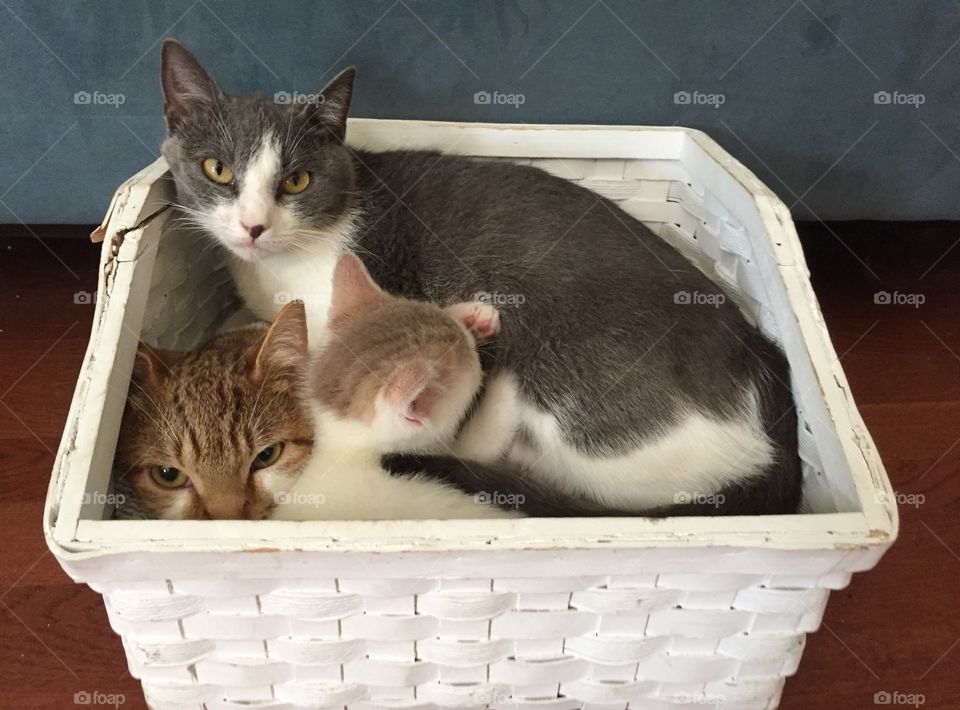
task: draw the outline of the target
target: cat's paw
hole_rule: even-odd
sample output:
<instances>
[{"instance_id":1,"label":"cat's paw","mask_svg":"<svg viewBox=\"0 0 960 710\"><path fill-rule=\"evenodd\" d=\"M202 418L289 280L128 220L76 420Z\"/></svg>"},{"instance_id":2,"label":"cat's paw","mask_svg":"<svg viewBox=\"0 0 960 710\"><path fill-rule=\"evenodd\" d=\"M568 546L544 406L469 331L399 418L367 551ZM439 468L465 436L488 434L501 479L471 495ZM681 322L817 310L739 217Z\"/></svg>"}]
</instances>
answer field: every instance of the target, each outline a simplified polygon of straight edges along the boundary
<instances>
[{"instance_id":1,"label":"cat's paw","mask_svg":"<svg viewBox=\"0 0 960 710\"><path fill-rule=\"evenodd\" d=\"M465 328L471 332L478 341L488 340L496 336L500 329L500 319L498 310L492 305L479 302L464 302L447 307L446 311L463 324Z\"/></svg>"}]
</instances>

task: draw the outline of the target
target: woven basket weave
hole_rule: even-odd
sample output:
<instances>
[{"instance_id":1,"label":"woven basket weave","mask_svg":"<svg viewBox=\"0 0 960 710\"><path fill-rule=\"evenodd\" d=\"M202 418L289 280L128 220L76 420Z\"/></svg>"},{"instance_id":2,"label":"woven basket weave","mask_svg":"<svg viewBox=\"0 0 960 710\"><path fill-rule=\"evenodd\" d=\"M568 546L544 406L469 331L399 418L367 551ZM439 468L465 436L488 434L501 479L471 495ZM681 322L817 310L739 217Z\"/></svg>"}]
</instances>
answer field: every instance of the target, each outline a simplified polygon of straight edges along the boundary
<instances>
[{"instance_id":1,"label":"woven basket weave","mask_svg":"<svg viewBox=\"0 0 960 710\"><path fill-rule=\"evenodd\" d=\"M427 148L536 165L608 196L673 244L727 291L766 334L782 344L790 359L800 424L806 513L742 518L339 522L109 521L110 472L137 339L165 348L192 348L206 340L239 303L215 251L197 249L197 235L178 230L165 207L172 190L161 160L120 186L100 232L106 236L94 326L50 484L44 524L49 545L69 575L103 593L111 625L122 638L132 674L142 681L148 704L157 710L344 707L357 708L775 708L786 677L797 670L806 634L818 628L830 590L845 587L852 573L872 567L897 535L897 516L887 477L855 407L819 312L788 210L756 178L703 134L684 129L480 125L354 120L349 126L349 142L368 148Z\"/></svg>"}]
</instances>

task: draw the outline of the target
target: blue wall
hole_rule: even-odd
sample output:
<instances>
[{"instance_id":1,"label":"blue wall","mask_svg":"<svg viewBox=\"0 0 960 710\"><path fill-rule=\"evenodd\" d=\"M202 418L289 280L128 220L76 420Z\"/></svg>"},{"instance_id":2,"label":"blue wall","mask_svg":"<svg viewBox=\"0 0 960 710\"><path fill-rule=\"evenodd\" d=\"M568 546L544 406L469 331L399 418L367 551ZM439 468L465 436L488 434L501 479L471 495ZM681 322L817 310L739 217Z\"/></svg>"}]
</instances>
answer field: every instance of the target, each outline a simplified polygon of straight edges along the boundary
<instances>
[{"instance_id":1,"label":"blue wall","mask_svg":"<svg viewBox=\"0 0 960 710\"><path fill-rule=\"evenodd\" d=\"M703 129L761 176L792 207L797 218L960 219L960 4L946 0L877 0L651 1L599 0L484 2L371 1L269 2L106 0L54 3L5 0L0 18L0 222L98 222L116 184L154 158L163 135L158 74L160 38L174 35L192 48L228 91L315 91L341 67L355 63L359 70L354 116L480 121L688 125ZM523 105L474 103L477 91L522 95ZM76 92L90 92L91 104L75 103ZM890 92L891 103L875 103L876 92ZM691 103L677 103L676 92L688 92Z\"/></svg>"}]
</instances>

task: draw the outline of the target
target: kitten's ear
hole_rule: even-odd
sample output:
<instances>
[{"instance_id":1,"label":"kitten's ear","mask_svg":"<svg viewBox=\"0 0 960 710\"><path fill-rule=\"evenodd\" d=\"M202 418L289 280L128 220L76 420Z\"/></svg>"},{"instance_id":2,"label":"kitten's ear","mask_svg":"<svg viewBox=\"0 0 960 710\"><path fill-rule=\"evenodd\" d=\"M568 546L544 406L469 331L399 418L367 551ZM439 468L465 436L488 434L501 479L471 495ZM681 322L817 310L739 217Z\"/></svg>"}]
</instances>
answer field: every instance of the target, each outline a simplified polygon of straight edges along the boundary
<instances>
[{"instance_id":1,"label":"kitten's ear","mask_svg":"<svg viewBox=\"0 0 960 710\"><path fill-rule=\"evenodd\" d=\"M323 100L316 108L317 116L322 122L324 126L342 142L345 137L347 117L352 97L354 80L356 75L356 69L352 66L342 71L324 87L321 93Z\"/></svg>"},{"instance_id":2,"label":"kitten's ear","mask_svg":"<svg viewBox=\"0 0 960 710\"><path fill-rule=\"evenodd\" d=\"M306 316L303 301L292 301L283 307L262 339L247 351L247 357L252 369L251 376L255 381L261 379L266 373L295 375L303 372L308 364L308 345Z\"/></svg>"},{"instance_id":3,"label":"kitten's ear","mask_svg":"<svg viewBox=\"0 0 960 710\"><path fill-rule=\"evenodd\" d=\"M175 361L181 357L183 353L152 348L144 343L140 343L136 352L132 377L134 381L141 385L148 384L154 386L161 384L170 373L170 369Z\"/></svg>"},{"instance_id":4,"label":"kitten's ear","mask_svg":"<svg viewBox=\"0 0 960 710\"><path fill-rule=\"evenodd\" d=\"M382 388L379 395L378 409L381 415L387 415L394 423L419 428L428 422L442 390L435 381L436 376L427 362L411 362L401 365Z\"/></svg>"},{"instance_id":5,"label":"kitten's ear","mask_svg":"<svg viewBox=\"0 0 960 710\"><path fill-rule=\"evenodd\" d=\"M331 324L364 310L370 310L390 299L374 281L360 259L352 253L347 252L340 256L334 269L331 304L329 318Z\"/></svg>"},{"instance_id":6,"label":"kitten's ear","mask_svg":"<svg viewBox=\"0 0 960 710\"><path fill-rule=\"evenodd\" d=\"M169 134L173 134L181 123L194 113L210 107L222 93L211 77L190 52L176 40L168 38L163 42L161 56L161 82L164 101L163 108Z\"/></svg>"}]
</instances>

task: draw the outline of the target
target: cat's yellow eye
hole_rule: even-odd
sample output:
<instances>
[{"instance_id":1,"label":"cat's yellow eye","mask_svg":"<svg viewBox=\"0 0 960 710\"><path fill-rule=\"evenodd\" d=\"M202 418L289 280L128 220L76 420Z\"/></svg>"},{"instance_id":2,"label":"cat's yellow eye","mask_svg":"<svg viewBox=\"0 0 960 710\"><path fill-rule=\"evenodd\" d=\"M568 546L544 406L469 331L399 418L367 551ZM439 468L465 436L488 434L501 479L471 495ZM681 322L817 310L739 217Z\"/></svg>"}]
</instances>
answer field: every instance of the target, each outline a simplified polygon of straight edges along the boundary
<instances>
[{"instance_id":1,"label":"cat's yellow eye","mask_svg":"<svg viewBox=\"0 0 960 710\"><path fill-rule=\"evenodd\" d=\"M284 448L283 443L277 443L266 447L259 452L255 458L251 466L252 471L266 468L273 465L279 460Z\"/></svg>"},{"instance_id":2,"label":"cat's yellow eye","mask_svg":"<svg viewBox=\"0 0 960 710\"><path fill-rule=\"evenodd\" d=\"M208 158L202 164L203 170L206 176L212 181L218 184L225 185L231 183L235 177L230 167L221 161L215 158Z\"/></svg>"},{"instance_id":3,"label":"cat's yellow eye","mask_svg":"<svg viewBox=\"0 0 960 710\"><path fill-rule=\"evenodd\" d=\"M150 467L150 475L154 482L165 488L183 488L189 481L189 477L181 470L173 467L157 466Z\"/></svg>"},{"instance_id":4,"label":"cat's yellow eye","mask_svg":"<svg viewBox=\"0 0 960 710\"><path fill-rule=\"evenodd\" d=\"M303 192L309 184L310 180L310 175L306 170L301 170L286 177L281 183L281 187L285 193L293 195Z\"/></svg>"}]
</instances>

